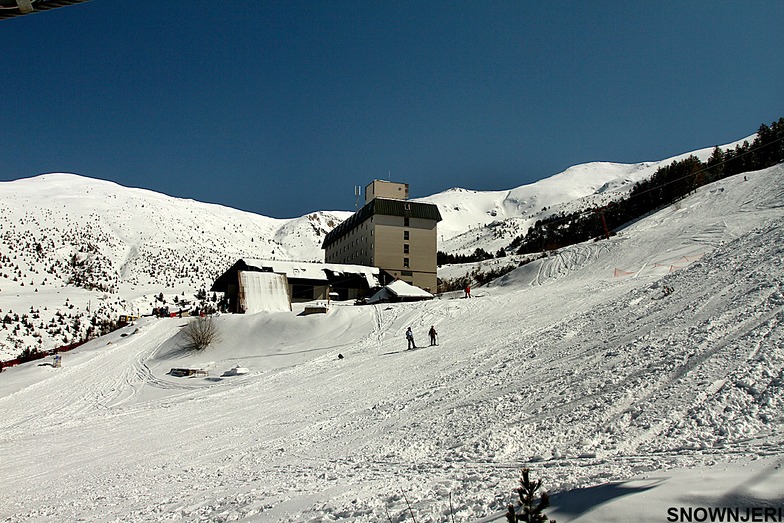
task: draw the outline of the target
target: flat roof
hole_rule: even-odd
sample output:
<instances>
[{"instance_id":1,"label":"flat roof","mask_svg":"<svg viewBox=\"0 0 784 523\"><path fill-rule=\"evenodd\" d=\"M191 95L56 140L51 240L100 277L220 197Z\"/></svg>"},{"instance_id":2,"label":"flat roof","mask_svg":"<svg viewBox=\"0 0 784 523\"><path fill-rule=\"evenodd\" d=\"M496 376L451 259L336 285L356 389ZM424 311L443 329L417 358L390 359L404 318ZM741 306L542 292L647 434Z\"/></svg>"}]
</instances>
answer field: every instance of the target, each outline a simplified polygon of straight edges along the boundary
<instances>
[{"instance_id":1,"label":"flat roof","mask_svg":"<svg viewBox=\"0 0 784 523\"><path fill-rule=\"evenodd\" d=\"M323 248L337 240L354 227L360 224L373 215L380 215L397 216L431 220L438 222L442 220L438 207L434 204L378 197L373 199L327 234L322 245Z\"/></svg>"}]
</instances>

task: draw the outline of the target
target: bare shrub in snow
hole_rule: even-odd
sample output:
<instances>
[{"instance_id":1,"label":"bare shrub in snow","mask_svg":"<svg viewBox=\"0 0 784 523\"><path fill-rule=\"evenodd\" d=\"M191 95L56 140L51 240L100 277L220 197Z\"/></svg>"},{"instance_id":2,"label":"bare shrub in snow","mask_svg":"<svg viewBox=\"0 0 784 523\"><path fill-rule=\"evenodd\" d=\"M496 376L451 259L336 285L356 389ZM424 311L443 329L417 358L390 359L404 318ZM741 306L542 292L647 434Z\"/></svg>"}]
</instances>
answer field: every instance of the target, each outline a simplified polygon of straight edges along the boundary
<instances>
[{"instance_id":1,"label":"bare shrub in snow","mask_svg":"<svg viewBox=\"0 0 784 523\"><path fill-rule=\"evenodd\" d=\"M184 348L191 350L204 350L219 340L219 330L215 321L209 316L198 317L188 323L182 332L185 339Z\"/></svg>"}]
</instances>

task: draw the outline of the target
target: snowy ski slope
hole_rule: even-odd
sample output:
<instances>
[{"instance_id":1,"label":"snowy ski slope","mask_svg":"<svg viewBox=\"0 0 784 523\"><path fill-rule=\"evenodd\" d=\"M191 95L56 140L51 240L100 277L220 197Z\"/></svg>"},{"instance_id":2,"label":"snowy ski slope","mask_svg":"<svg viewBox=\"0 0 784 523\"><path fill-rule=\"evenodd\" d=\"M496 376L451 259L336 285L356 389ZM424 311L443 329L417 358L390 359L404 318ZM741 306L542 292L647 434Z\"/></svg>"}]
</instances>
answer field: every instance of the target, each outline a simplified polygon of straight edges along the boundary
<instances>
[{"instance_id":1,"label":"snowy ski slope","mask_svg":"<svg viewBox=\"0 0 784 523\"><path fill-rule=\"evenodd\" d=\"M357 307L339 303L327 316L301 316L295 311L217 317L224 339L216 346L196 355L179 349L183 319L146 319L68 353L60 370L36 361L0 374L0 520L19 522L66 521L409 521L412 510L418 522L501 520L522 466L530 466L555 495L549 516L560 521L665 521L667 506L740 503L752 507L784 500L781 466L784 413L784 165L704 186L697 193L632 225L608 241L576 245L525 266L463 300L458 293L428 302ZM431 325L439 331L439 346L405 352L404 330L411 325L421 346ZM208 378L175 378L166 374L172 366L208 368ZM239 363L251 370L246 376L224 377L223 373Z\"/></svg>"}]
</instances>

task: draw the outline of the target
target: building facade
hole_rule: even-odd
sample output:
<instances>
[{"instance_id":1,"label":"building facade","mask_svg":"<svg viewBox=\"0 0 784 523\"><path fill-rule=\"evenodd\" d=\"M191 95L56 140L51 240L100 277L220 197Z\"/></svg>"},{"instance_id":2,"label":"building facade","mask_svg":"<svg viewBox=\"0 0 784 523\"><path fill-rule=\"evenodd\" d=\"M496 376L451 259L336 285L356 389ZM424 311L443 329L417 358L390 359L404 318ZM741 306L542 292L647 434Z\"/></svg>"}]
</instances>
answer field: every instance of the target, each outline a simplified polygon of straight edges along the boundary
<instances>
[{"instance_id":1,"label":"building facade","mask_svg":"<svg viewBox=\"0 0 784 523\"><path fill-rule=\"evenodd\" d=\"M382 287L394 279L378 268L361 265L334 264L250 259L240 259L225 272L216 279L209 291L223 292L228 304L228 311L233 313L256 312L263 310L291 310L291 303L328 299L330 294L336 294L338 300L347 300L368 297L369 293ZM285 296L286 307L279 306ZM270 308L269 303L275 306Z\"/></svg>"},{"instance_id":2,"label":"building facade","mask_svg":"<svg viewBox=\"0 0 784 523\"><path fill-rule=\"evenodd\" d=\"M326 263L341 263L365 265L380 268L395 278L432 292L437 290L436 262L437 248L437 223L442 220L437 205L407 201L408 185L404 184L375 180L365 188L365 205L326 236L323 245Z\"/></svg>"}]
</instances>

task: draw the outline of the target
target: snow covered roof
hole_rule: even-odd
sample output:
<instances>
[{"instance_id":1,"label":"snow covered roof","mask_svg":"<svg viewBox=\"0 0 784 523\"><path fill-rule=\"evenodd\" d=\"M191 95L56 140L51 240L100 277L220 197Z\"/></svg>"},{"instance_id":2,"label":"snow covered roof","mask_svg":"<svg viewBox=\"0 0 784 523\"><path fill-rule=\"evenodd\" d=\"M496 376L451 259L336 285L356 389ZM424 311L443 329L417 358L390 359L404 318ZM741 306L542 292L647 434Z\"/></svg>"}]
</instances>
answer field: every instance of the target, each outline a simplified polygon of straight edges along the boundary
<instances>
[{"instance_id":1,"label":"snow covered roof","mask_svg":"<svg viewBox=\"0 0 784 523\"><path fill-rule=\"evenodd\" d=\"M381 289L369 299L369 303L375 303L380 301L415 300L432 299L434 296L430 293L418 287L409 284L402 280L395 280Z\"/></svg>"},{"instance_id":2,"label":"snow covered roof","mask_svg":"<svg viewBox=\"0 0 784 523\"><path fill-rule=\"evenodd\" d=\"M241 294L242 304L245 313L255 313L263 311L291 311L291 303L288 291L287 278L282 274L263 271L241 271L239 276L241 286L243 290Z\"/></svg>"},{"instance_id":3,"label":"snow covered roof","mask_svg":"<svg viewBox=\"0 0 784 523\"><path fill-rule=\"evenodd\" d=\"M402 280L395 280L386 286L395 296L400 297L432 298L434 295L418 287L409 284Z\"/></svg>"},{"instance_id":4,"label":"snow covered roof","mask_svg":"<svg viewBox=\"0 0 784 523\"><path fill-rule=\"evenodd\" d=\"M290 279L304 279L329 281L327 272L337 275L348 274L355 274L364 276L371 288L381 285L378 278L380 272L380 268L360 265L283 261L275 261L251 259L244 259L245 263L250 267L271 271L280 274L284 274Z\"/></svg>"},{"instance_id":5,"label":"snow covered roof","mask_svg":"<svg viewBox=\"0 0 784 523\"><path fill-rule=\"evenodd\" d=\"M381 283L379 276L381 271L378 267L372 267L360 265L305 262L266 260L254 259L241 259L217 280L211 289L221 291L225 283L224 278L235 270L255 270L263 272L271 272L279 274L285 274L290 281L299 279L329 283L335 276L354 275L365 279L369 288L379 287Z\"/></svg>"}]
</instances>

